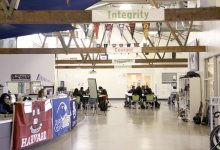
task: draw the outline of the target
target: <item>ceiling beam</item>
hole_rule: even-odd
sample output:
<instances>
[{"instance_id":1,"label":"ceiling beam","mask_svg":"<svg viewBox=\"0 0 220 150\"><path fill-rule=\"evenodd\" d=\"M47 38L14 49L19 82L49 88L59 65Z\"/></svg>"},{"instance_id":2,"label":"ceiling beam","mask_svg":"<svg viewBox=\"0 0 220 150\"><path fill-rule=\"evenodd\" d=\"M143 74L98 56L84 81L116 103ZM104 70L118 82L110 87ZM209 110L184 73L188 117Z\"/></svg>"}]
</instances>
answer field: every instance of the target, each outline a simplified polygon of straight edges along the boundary
<instances>
[{"instance_id":1,"label":"ceiling beam","mask_svg":"<svg viewBox=\"0 0 220 150\"><path fill-rule=\"evenodd\" d=\"M35 11L29 11L25 10L25 11L16 10L14 11L12 16L7 18L2 10L0 12L0 24L61 24L82 23L91 23L92 21L92 12L90 11L78 10L55 10ZM165 9L165 21L192 21L190 20L197 21L218 20L220 19L220 7L208 7L206 8L187 8L169 9Z\"/></svg>"},{"instance_id":2,"label":"ceiling beam","mask_svg":"<svg viewBox=\"0 0 220 150\"><path fill-rule=\"evenodd\" d=\"M204 8L187 8L169 9L165 9L165 21L200 21L215 20L219 20L220 18L220 7L208 7Z\"/></svg>"},{"instance_id":3,"label":"ceiling beam","mask_svg":"<svg viewBox=\"0 0 220 150\"><path fill-rule=\"evenodd\" d=\"M111 64L113 60L57 60L56 59L55 64ZM183 62L188 62L188 59L184 58L180 58L178 59L137 59L136 58L135 63L171 63L176 62L181 63L181 62L185 63Z\"/></svg>"},{"instance_id":4,"label":"ceiling beam","mask_svg":"<svg viewBox=\"0 0 220 150\"><path fill-rule=\"evenodd\" d=\"M0 48L0 54L66 54L66 53L63 48ZM165 46L163 47L143 47L142 49L142 53L146 53L165 52L204 52L206 51L206 47L204 46L181 46L183 47L177 46L171 46L167 47ZM106 48L69 48L68 50L68 54L93 53L106 53Z\"/></svg>"},{"instance_id":5,"label":"ceiling beam","mask_svg":"<svg viewBox=\"0 0 220 150\"><path fill-rule=\"evenodd\" d=\"M92 20L92 13L91 11L73 10L57 10L33 11L22 11L16 10L12 13L14 14L10 17L6 18L4 12L2 11L0 11L0 24L62 24L81 23L90 23Z\"/></svg>"},{"instance_id":6,"label":"ceiling beam","mask_svg":"<svg viewBox=\"0 0 220 150\"><path fill-rule=\"evenodd\" d=\"M157 65L153 64L155 65L132 65L131 68L184 68L188 67L188 64L169 64L161 65ZM116 67L113 65L99 66L95 65L97 66L55 66L56 69L74 69L78 68L87 69L109 69L118 68L116 65ZM123 66L122 67L123 69Z\"/></svg>"}]
</instances>

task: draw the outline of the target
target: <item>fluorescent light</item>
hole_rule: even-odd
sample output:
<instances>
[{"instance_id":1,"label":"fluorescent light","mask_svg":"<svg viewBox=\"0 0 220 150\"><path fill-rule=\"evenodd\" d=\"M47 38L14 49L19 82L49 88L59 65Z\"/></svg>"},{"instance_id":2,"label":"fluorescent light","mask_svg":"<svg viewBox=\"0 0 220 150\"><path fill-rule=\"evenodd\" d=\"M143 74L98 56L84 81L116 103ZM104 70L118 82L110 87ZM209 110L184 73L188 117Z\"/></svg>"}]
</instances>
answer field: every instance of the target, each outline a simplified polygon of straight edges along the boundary
<instances>
[{"instance_id":1,"label":"fluorescent light","mask_svg":"<svg viewBox=\"0 0 220 150\"><path fill-rule=\"evenodd\" d=\"M131 10L132 8L130 4L121 4L119 8L119 10Z\"/></svg>"}]
</instances>

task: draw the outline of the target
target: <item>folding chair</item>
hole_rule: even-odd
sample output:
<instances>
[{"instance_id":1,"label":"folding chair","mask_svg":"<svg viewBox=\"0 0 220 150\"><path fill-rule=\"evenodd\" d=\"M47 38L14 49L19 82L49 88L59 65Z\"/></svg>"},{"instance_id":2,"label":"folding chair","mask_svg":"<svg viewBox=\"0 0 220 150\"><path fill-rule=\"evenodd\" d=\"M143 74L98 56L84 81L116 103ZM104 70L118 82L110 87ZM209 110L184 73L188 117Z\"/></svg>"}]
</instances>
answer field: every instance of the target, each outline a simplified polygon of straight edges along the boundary
<instances>
[{"instance_id":1,"label":"folding chair","mask_svg":"<svg viewBox=\"0 0 220 150\"><path fill-rule=\"evenodd\" d=\"M155 104L154 101L154 95L152 94L148 94L147 93L146 98L147 106L146 104L147 107L151 105L153 108Z\"/></svg>"},{"instance_id":2,"label":"folding chair","mask_svg":"<svg viewBox=\"0 0 220 150\"><path fill-rule=\"evenodd\" d=\"M93 112L93 116L96 112L97 114L97 99L91 98L89 98L89 100L87 104L86 105L86 109L85 107L86 113L85 111L86 114L89 113L90 110L94 111Z\"/></svg>"},{"instance_id":3,"label":"folding chair","mask_svg":"<svg viewBox=\"0 0 220 150\"><path fill-rule=\"evenodd\" d=\"M136 103L139 101L140 97L139 95L134 94L133 96L132 94L131 105L132 106L132 103L134 103L134 108L136 108ZM130 107L130 108L131 108L131 107Z\"/></svg>"}]
</instances>

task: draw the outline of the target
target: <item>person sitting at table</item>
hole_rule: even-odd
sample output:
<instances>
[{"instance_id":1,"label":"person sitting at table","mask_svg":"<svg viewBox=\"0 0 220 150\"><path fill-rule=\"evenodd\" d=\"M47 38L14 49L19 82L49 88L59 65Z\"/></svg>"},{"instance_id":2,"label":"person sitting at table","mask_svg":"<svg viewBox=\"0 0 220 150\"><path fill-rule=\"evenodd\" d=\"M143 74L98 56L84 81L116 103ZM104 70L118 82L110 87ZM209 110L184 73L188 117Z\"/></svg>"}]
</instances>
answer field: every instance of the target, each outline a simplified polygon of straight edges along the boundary
<instances>
[{"instance_id":1,"label":"person sitting at table","mask_svg":"<svg viewBox=\"0 0 220 150\"><path fill-rule=\"evenodd\" d=\"M81 107L81 104L80 104L83 100L83 95L79 92L78 88L75 88L74 92L73 93L73 97L79 96L80 98L80 103L78 103L78 109L82 108Z\"/></svg>"},{"instance_id":2,"label":"person sitting at table","mask_svg":"<svg viewBox=\"0 0 220 150\"><path fill-rule=\"evenodd\" d=\"M47 93L46 89L42 89L40 90L39 90L37 99L42 100L47 99Z\"/></svg>"},{"instance_id":3,"label":"person sitting at table","mask_svg":"<svg viewBox=\"0 0 220 150\"><path fill-rule=\"evenodd\" d=\"M0 114L12 114L13 112L13 105L11 100L11 96L9 94L5 93L3 93L0 98Z\"/></svg>"},{"instance_id":4,"label":"person sitting at table","mask_svg":"<svg viewBox=\"0 0 220 150\"><path fill-rule=\"evenodd\" d=\"M135 90L135 86L131 86L133 87L127 92L129 93L133 93Z\"/></svg>"},{"instance_id":5,"label":"person sitting at table","mask_svg":"<svg viewBox=\"0 0 220 150\"><path fill-rule=\"evenodd\" d=\"M86 95L86 92L85 92L83 87L80 87L79 93L80 91L81 95Z\"/></svg>"},{"instance_id":6,"label":"person sitting at table","mask_svg":"<svg viewBox=\"0 0 220 150\"><path fill-rule=\"evenodd\" d=\"M144 95L151 94L155 94L151 91L153 90L147 85L146 86L146 94Z\"/></svg>"}]
</instances>

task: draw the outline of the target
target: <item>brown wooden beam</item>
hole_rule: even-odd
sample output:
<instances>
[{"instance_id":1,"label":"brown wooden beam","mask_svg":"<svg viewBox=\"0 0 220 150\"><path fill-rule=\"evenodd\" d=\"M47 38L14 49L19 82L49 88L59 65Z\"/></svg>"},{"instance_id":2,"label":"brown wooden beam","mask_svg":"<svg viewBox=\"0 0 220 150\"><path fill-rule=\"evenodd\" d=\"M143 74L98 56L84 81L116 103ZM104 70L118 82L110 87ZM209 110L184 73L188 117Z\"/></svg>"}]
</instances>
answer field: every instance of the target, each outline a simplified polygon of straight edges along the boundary
<instances>
[{"instance_id":1,"label":"brown wooden beam","mask_svg":"<svg viewBox=\"0 0 220 150\"><path fill-rule=\"evenodd\" d=\"M112 62L112 60L56 60L55 63L58 64L111 64Z\"/></svg>"},{"instance_id":2,"label":"brown wooden beam","mask_svg":"<svg viewBox=\"0 0 220 150\"><path fill-rule=\"evenodd\" d=\"M205 8L187 8L169 9L165 9L165 21L200 21L215 20L219 20L220 18L220 7L209 7Z\"/></svg>"},{"instance_id":3,"label":"brown wooden beam","mask_svg":"<svg viewBox=\"0 0 220 150\"><path fill-rule=\"evenodd\" d=\"M188 64L167 64L165 65L133 65L130 67L135 68L184 68L188 67ZM97 66L57 66L54 68L59 69L74 69L78 68L87 69L111 69L116 68L112 65L100 66L95 65Z\"/></svg>"},{"instance_id":4,"label":"brown wooden beam","mask_svg":"<svg viewBox=\"0 0 220 150\"><path fill-rule=\"evenodd\" d=\"M66 53L63 48L0 48L0 54L66 54ZM171 46L167 47L165 46L163 47L143 47L142 49L142 53L146 53L165 52L204 52L206 51L206 47L204 46L181 46L183 47L177 46ZM89 53L106 53L106 48L69 48L68 50L68 54L72 54Z\"/></svg>"},{"instance_id":5,"label":"brown wooden beam","mask_svg":"<svg viewBox=\"0 0 220 150\"><path fill-rule=\"evenodd\" d=\"M143 53L148 53L163 52L204 52L206 51L206 47L204 46L167 46L169 47L163 46L165 47L143 47L142 50Z\"/></svg>"},{"instance_id":6,"label":"brown wooden beam","mask_svg":"<svg viewBox=\"0 0 220 150\"><path fill-rule=\"evenodd\" d=\"M188 59L184 58L179 58L177 59L137 59L136 58L135 63L169 63L172 62L170 63L175 62L188 62Z\"/></svg>"},{"instance_id":7,"label":"brown wooden beam","mask_svg":"<svg viewBox=\"0 0 220 150\"><path fill-rule=\"evenodd\" d=\"M0 11L0 24L70 24L75 22L76 23L88 23L92 21L92 15L91 11L73 10L57 10L33 11L22 11L16 10L10 18L6 18L4 12L2 11Z\"/></svg>"},{"instance_id":8,"label":"brown wooden beam","mask_svg":"<svg viewBox=\"0 0 220 150\"><path fill-rule=\"evenodd\" d=\"M92 21L92 15L91 11L77 10L59 10L31 11L26 11L15 10L12 16L10 17L6 17L3 11L0 11L0 24L62 24L81 23L91 23ZM191 8L165 9L165 21L200 21L215 20L219 20L220 18L220 7L208 7L206 8Z\"/></svg>"},{"instance_id":9,"label":"brown wooden beam","mask_svg":"<svg viewBox=\"0 0 220 150\"><path fill-rule=\"evenodd\" d=\"M111 64L112 62L112 60L57 60L56 59L55 64ZM169 63L176 62L181 63L181 62L185 63L183 62L188 62L188 59L184 58L179 58L177 59L137 59L136 58L135 63Z\"/></svg>"}]
</instances>

